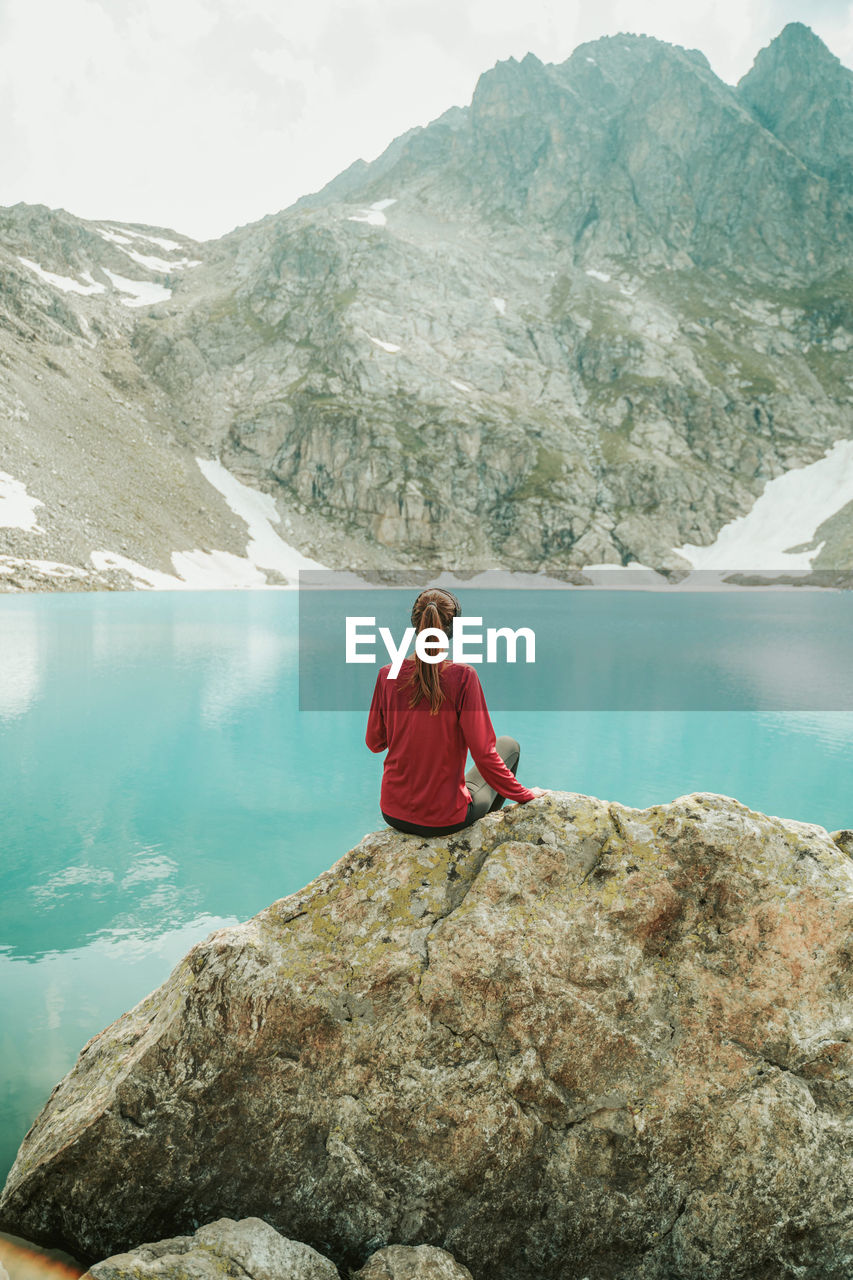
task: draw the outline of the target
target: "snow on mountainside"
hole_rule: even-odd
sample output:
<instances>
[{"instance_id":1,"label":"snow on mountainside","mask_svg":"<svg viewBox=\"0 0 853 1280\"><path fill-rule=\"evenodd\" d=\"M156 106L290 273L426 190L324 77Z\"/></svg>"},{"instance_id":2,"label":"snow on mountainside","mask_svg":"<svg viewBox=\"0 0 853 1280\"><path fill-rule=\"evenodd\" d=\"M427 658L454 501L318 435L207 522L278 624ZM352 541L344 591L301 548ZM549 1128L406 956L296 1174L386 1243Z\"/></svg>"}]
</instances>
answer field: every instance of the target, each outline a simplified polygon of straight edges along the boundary
<instances>
[{"instance_id":1,"label":"snow on mountainside","mask_svg":"<svg viewBox=\"0 0 853 1280\"><path fill-rule=\"evenodd\" d=\"M167 228L84 221L62 211L21 205L0 212L0 587L11 589L292 584L300 566L453 568L465 574L496 566L567 577L584 565L643 565L676 572L699 565L740 571L853 568L853 489L850 485L853 389L853 190L849 177L853 76L806 27L790 24L735 89L717 80L703 56L644 36L609 37L581 47L561 66L510 59L481 76L471 103L399 138L372 164L357 163L323 190L284 211L201 245Z\"/></svg>"}]
</instances>

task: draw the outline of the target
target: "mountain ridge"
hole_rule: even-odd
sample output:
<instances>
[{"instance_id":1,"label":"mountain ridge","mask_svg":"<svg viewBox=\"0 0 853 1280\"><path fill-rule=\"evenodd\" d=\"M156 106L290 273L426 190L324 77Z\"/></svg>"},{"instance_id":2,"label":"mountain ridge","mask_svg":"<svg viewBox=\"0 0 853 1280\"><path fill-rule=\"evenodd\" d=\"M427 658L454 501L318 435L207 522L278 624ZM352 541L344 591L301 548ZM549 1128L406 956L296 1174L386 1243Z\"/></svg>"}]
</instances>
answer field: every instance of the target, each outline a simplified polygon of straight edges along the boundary
<instances>
[{"instance_id":1,"label":"mountain ridge","mask_svg":"<svg viewBox=\"0 0 853 1280\"><path fill-rule=\"evenodd\" d=\"M736 87L729 86L715 75L704 55L699 50L688 50L651 36L622 33L581 44L563 63L547 64L530 52L520 60L513 58L502 60L479 77L470 106L451 108L457 119L453 133L458 133L464 124L487 119L489 98L495 99L495 86L514 89L513 102L525 102L518 92L520 84L527 94L546 85L554 86L572 102L580 101L578 88L588 88L590 75L613 84L613 73L623 77L627 68L640 80L644 68L651 71L655 86L661 67L677 67L696 77L731 114L745 113L751 122L755 120L796 165L807 167L812 152L801 153L787 144L786 136L778 136L771 123L753 110L753 96L749 91L757 67L760 73L763 57L784 66L792 41L799 31L808 32L808 50L819 51L820 63L832 67L849 95L853 95L853 72L848 71L807 26L790 23L758 56L751 72L744 76ZM446 112L428 125L412 129L393 141L373 162L358 161L313 196L306 196L296 203L300 207L353 195L360 190L369 195L375 184L389 179L395 161L413 147L419 152L430 150L431 131L439 131L438 145L447 140ZM602 53L609 75L602 74ZM629 59L619 56L627 51ZM592 63L596 71L587 70Z\"/></svg>"},{"instance_id":2,"label":"mountain ridge","mask_svg":"<svg viewBox=\"0 0 853 1280\"><path fill-rule=\"evenodd\" d=\"M203 245L162 228L83 220L30 205L0 212L0 400L7 446L6 472L46 505L42 529L0 527L0 557L28 563L0 576L13 586L50 585L33 565L50 557L77 565L88 585L141 585L132 565L175 578L175 562L230 566L236 581L281 579L247 562L248 528L202 475L195 458L214 459L276 504L280 534L312 559L335 567L517 568L562 575L599 561L684 570L683 546L706 546L782 473L816 463L836 441L849 438L852 388L846 357L853 342L853 206L839 134L853 77L818 39L792 25L763 51L737 87L724 85L701 54L645 36L614 36L583 44L562 64L508 59L481 75L470 101L399 137L374 162L357 161L315 195ZM848 568L853 513L826 511L829 533L813 567ZM784 75L794 78L799 126L782 111L771 130L760 119ZM93 573L92 551L113 556L112 579ZM70 489L47 465L60 445ZM136 493L130 521L121 483Z\"/></svg>"}]
</instances>

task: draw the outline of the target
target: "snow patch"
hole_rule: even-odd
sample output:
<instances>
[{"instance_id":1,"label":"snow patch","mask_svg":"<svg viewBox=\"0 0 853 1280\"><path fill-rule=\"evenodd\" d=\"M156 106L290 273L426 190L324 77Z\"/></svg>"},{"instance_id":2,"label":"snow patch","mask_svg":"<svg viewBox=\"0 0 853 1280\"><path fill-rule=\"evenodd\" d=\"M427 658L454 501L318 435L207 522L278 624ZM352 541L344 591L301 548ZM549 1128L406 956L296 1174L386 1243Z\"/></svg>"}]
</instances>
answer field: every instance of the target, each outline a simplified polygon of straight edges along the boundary
<instances>
[{"instance_id":1,"label":"snow patch","mask_svg":"<svg viewBox=\"0 0 853 1280\"><path fill-rule=\"evenodd\" d=\"M260 492L241 482L226 469L219 460L196 458L198 465L206 479L222 494L231 510L248 524L249 539L246 554L252 565L277 571L295 583L298 579L299 570L320 569L326 567L309 558L287 543L270 526L281 522L272 496Z\"/></svg>"},{"instance_id":2,"label":"snow patch","mask_svg":"<svg viewBox=\"0 0 853 1280\"><path fill-rule=\"evenodd\" d=\"M106 240L121 246L126 246L133 243L132 239L128 236L120 233L114 230L109 230L102 228L98 228L98 233Z\"/></svg>"},{"instance_id":3,"label":"snow patch","mask_svg":"<svg viewBox=\"0 0 853 1280\"><path fill-rule=\"evenodd\" d=\"M792 470L770 481L749 512L723 527L712 545L703 547L688 543L675 549L694 569L739 570L808 570L824 544L807 551L793 552L789 548L811 543L819 526L853 499L853 440L842 440L828 450L823 458L808 466Z\"/></svg>"},{"instance_id":4,"label":"snow patch","mask_svg":"<svg viewBox=\"0 0 853 1280\"><path fill-rule=\"evenodd\" d=\"M134 261L147 269L164 273L185 269L201 265L201 260L191 260L185 257L175 261L171 261L154 256L144 255L130 249L122 250Z\"/></svg>"},{"instance_id":5,"label":"snow patch","mask_svg":"<svg viewBox=\"0 0 853 1280\"><path fill-rule=\"evenodd\" d=\"M171 558L177 573L189 589L233 589L263 587L267 585L266 577L251 561L232 553L216 550L210 551L194 550L187 552L174 552Z\"/></svg>"},{"instance_id":6,"label":"snow patch","mask_svg":"<svg viewBox=\"0 0 853 1280\"><path fill-rule=\"evenodd\" d=\"M174 240L145 233L112 227L108 228L99 228L99 233L106 239L111 240L118 244L125 245L130 245L136 240L141 240L155 244L160 248L167 251L181 250L183 246Z\"/></svg>"},{"instance_id":7,"label":"snow patch","mask_svg":"<svg viewBox=\"0 0 853 1280\"><path fill-rule=\"evenodd\" d=\"M227 471L220 461L196 458L199 467L206 479L222 494L231 510L248 525L249 540L245 557L218 550L194 550L171 553L175 575L153 570L127 557L108 551L92 551L90 558L96 570L125 569L138 587L165 590L196 590L265 588L269 586L263 569L276 570L295 587L300 569L325 569L323 565L307 557L286 542L271 528L271 524L281 522L272 497L245 485Z\"/></svg>"},{"instance_id":8,"label":"snow patch","mask_svg":"<svg viewBox=\"0 0 853 1280\"><path fill-rule=\"evenodd\" d=\"M73 292L83 295L90 295L105 292L105 285L95 282L90 273L81 273L85 284L81 284L77 280L44 270L40 265L35 262L19 256L19 261L36 273L41 279L65 292Z\"/></svg>"},{"instance_id":9,"label":"snow patch","mask_svg":"<svg viewBox=\"0 0 853 1280\"><path fill-rule=\"evenodd\" d=\"M88 576L88 570L58 562L31 558L24 558L2 555L0 559L0 575L9 575L23 568L32 568L45 575L60 578L83 578Z\"/></svg>"},{"instance_id":10,"label":"snow patch","mask_svg":"<svg viewBox=\"0 0 853 1280\"><path fill-rule=\"evenodd\" d=\"M112 569L122 569L127 571L134 581L135 585L149 588L174 589L187 585L171 575L150 569L127 557L107 551L91 551L90 559L96 571L100 572Z\"/></svg>"},{"instance_id":11,"label":"snow patch","mask_svg":"<svg viewBox=\"0 0 853 1280\"><path fill-rule=\"evenodd\" d=\"M180 244L170 239L137 232L134 235L136 239L140 239L154 244L166 251L173 251L183 248Z\"/></svg>"},{"instance_id":12,"label":"snow patch","mask_svg":"<svg viewBox=\"0 0 853 1280\"><path fill-rule=\"evenodd\" d=\"M595 269L587 269L586 274L591 277L602 282L607 283L611 282L611 276L608 274Z\"/></svg>"},{"instance_id":13,"label":"snow patch","mask_svg":"<svg viewBox=\"0 0 853 1280\"><path fill-rule=\"evenodd\" d=\"M27 494L25 484L15 479L7 473L0 471L0 528L15 528L27 531L45 532L35 520L35 507L46 505L42 501Z\"/></svg>"},{"instance_id":14,"label":"snow patch","mask_svg":"<svg viewBox=\"0 0 853 1280\"><path fill-rule=\"evenodd\" d=\"M133 231L128 233L135 239L150 242L167 251L174 251L183 248L180 244L174 240L145 233Z\"/></svg>"},{"instance_id":15,"label":"snow patch","mask_svg":"<svg viewBox=\"0 0 853 1280\"><path fill-rule=\"evenodd\" d=\"M120 299L124 305L131 307L145 306L164 301L170 298L172 294L172 290L155 282L135 280L124 277L103 267L104 272L110 279L116 289L132 296Z\"/></svg>"},{"instance_id":16,"label":"snow patch","mask_svg":"<svg viewBox=\"0 0 853 1280\"><path fill-rule=\"evenodd\" d=\"M375 226L382 226L386 225L386 219L384 214L379 211L367 210L361 215L350 215L347 220L358 222L363 222Z\"/></svg>"},{"instance_id":17,"label":"snow patch","mask_svg":"<svg viewBox=\"0 0 853 1280\"><path fill-rule=\"evenodd\" d=\"M185 256L177 260L167 260L159 257L143 254L131 247L136 239L153 243L167 251L181 250L181 246L176 241L133 233L133 239L130 234L121 234L114 230L99 228L99 234L105 239L117 245L133 260L147 269L161 272L167 272L201 265L201 260L192 260Z\"/></svg>"},{"instance_id":18,"label":"snow patch","mask_svg":"<svg viewBox=\"0 0 853 1280\"><path fill-rule=\"evenodd\" d=\"M350 215L347 220L366 223L373 226L385 226L387 221L384 210L397 202L395 197L374 202L367 209L363 209L358 215Z\"/></svg>"},{"instance_id":19,"label":"snow patch","mask_svg":"<svg viewBox=\"0 0 853 1280\"><path fill-rule=\"evenodd\" d=\"M401 350L400 346L392 343L389 343L368 335L373 343L388 353L395 353Z\"/></svg>"},{"instance_id":20,"label":"snow patch","mask_svg":"<svg viewBox=\"0 0 853 1280\"><path fill-rule=\"evenodd\" d=\"M151 569L125 556L107 551L92 551L90 558L96 570L125 570L132 578L136 587L163 590L201 590L266 587L266 578L257 568L244 558L226 552L194 550L189 552L174 552L171 558L176 571L174 575Z\"/></svg>"},{"instance_id":21,"label":"snow patch","mask_svg":"<svg viewBox=\"0 0 853 1280\"><path fill-rule=\"evenodd\" d=\"M144 239L151 244L155 244L169 253L173 253L178 248L183 248L177 241L171 241L163 236L143 236L142 232L132 232L137 239Z\"/></svg>"},{"instance_id":22,"label":"snow patch","mask_svg":"<svg viewBox=\"0 0 853 1280\"><path fill-rule=\"evenodd\" d=\"M492 297L492 301L496 309L500 315L505 315L506 311L506 299L502 297Z\"/></svg>"}]
</instances>

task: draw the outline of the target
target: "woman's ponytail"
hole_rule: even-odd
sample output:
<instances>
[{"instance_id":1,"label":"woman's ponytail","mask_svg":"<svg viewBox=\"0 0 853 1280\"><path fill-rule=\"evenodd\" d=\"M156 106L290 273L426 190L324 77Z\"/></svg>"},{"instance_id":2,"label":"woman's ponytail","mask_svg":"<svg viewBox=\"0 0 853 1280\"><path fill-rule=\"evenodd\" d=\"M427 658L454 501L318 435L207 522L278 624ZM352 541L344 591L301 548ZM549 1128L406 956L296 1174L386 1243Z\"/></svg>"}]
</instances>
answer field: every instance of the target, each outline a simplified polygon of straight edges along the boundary
<instances>
[{"instance_id":1,"label":"woman's ponytail","mask_svg":"<svg viewBox=\"0 0 853 1280\"><path fill-rule=\"evenodd\" d=\"M461 611L455 597L440 589L434 588L421 593L413 606L411 620L418 633L430 629L442 631L450 639L450 630L453 618ZM441 687L440 674L440 664L427 662L420 658L416 651L414 659L415 666L408 683L414 689L409 704L410 708L414 708L422 698L426 698L430 705L430 714L437 715L445 696Z\"/></svg>"}]
</instances>

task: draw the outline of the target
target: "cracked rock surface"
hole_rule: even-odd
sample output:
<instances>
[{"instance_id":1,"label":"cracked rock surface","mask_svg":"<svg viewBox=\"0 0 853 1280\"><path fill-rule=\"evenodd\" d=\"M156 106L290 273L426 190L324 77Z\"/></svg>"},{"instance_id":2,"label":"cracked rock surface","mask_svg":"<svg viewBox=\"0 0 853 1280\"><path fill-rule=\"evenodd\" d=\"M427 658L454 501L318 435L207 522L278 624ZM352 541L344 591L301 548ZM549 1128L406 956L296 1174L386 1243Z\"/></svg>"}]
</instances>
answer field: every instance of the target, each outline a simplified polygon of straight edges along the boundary
<instances>
[{"instance_id":1,"label":"cracked rock surface","mask_svg":"<svg viewBox=\"0 0 853 1280\"><path fill-rule=\"evenodd\" d=\"M83 1280L232 1280L235 1276L245 1280L339 1280L339 1273L332 1263L305 1244L284 1238L265 1222L257 1218L247 1218L239 1222L224 1218L200 1228L193 1236L183 1236L143 1245L130 1252L113 1256L93 1266Z\"/></svg>"},{"instance_id":2,"label":"cracked rock surface","mask_svg":"<svg viewBox=\"0 0 853 1280\"><path fill-rule=\"evenodd\" d=\"M853 860L821 827L761 815L726 797L700 793L643 811L556 791L488 817L455 836L426 839L384 830L369 835L306 889L193 947L165 984L85 1046L75 1067L56 1089L24 1142L0 1203L0 1227L93 1260L225 1215L255 1215L329 1256L345 1275L387 1244L431 1245L448 1250L479 1280L652 1280L706 1278L848 1280L853 1271L853 1107L850 997Z\"/></svg>"},{"instance_id":3,"label":"cracked rock surface","mask_svg":"<svg viewBox=\"0 0 853 1280\"><path fill-rule=\"evenodd\" d=\"M410 1246L393 1245L379 1250L372 1255L365 1267L356 1273L352 1280L471 1280L471 1273L445 1251L428 1245Z\"/></svg>"}]
</instances>

